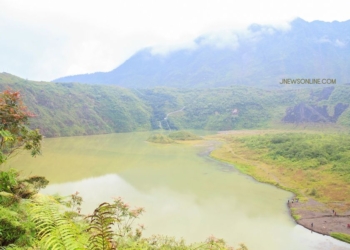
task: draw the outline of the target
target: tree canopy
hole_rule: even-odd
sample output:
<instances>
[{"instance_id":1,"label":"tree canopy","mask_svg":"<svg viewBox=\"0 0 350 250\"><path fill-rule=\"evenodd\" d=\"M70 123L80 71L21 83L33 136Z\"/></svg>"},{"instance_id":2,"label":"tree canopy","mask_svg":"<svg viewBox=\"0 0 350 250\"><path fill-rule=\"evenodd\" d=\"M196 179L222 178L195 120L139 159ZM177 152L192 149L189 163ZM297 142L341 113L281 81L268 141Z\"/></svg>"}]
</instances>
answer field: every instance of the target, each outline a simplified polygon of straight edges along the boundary
<instances>
[{"instance_id":1,"label":"tree canopy","mask_svg":"<svg viewBox=\"0 0 350 250\"><path fill-rule=\"evenodd\" d=\"M42 136L38 130L32 130L28 128L29 122L29 118L35 115L28 111L26 106L24 105L19 91L6 90L0 94L0 164L4 163L8 157L18 149L23 147L26 150L30 150L33 157L40 154Z\"/></svg>"}]
</instances>

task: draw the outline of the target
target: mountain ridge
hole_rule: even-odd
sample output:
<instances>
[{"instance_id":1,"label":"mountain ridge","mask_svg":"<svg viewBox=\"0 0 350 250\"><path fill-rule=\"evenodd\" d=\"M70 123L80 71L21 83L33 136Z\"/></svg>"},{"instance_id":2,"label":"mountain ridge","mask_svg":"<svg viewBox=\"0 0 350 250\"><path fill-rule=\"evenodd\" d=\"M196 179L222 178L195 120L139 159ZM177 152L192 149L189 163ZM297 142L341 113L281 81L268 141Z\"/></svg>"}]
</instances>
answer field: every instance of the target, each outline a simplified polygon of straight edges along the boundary
<instances>
[{"instance_id":1,"label":"mountain ridge","mask_svg":"<svg viewBox=\"0 0 350 250\"><path fill-rule=\"evenodd\" d=\"M232 48L232 43L225 47L218 48L208 42L207 35L195 39L196 49L181 49L170 53L164 56L152 53L152 48L146 48L137 52L117 68L109 72L99 72L58 78L53 82L76 82L94 84L105 84L116 85L131 88L150 88L160 86L174 87L178 88L219 87L234 85L240 85L266 87L279 87L282 78L315 78L336 79L338 84L350 82L350 72L346 69L350 68L350 21L338 22L327 22L319 21L307 22L302 19L298 18L290 23L290 29L278 29L271 26L252 24L245 33L232 31L231 35L236 39L237 48Z\"/></svg>"}]
</instances>

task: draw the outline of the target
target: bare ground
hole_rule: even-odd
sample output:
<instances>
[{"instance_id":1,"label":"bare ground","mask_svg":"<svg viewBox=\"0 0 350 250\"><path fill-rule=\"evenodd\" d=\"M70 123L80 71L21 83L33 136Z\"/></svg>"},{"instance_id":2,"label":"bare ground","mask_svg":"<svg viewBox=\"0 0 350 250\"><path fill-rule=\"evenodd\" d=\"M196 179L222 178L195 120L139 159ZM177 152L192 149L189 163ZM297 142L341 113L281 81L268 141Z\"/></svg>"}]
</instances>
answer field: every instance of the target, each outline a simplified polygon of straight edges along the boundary
<instances>
[{"instance_id":1,"label":"bare ground","mask_svg":"<svg viewBox=\"0 0 350 250\"><path fill-rule=\"evenodd\" d=\"M297 223L313 231L321 234L328 235L333 232L338 232L348 234L350 234L350 228L348 228L348 223L350 226L350 210L341 212L337 211L337 209L330 208L324 204L316 201L312 199L307 200L309 201L303 202L289 201L288 205L292 214L299 216L301 218L296 220ZM338 207L342 204L334 204L334 207Z\"/></svg>"}]
</instances>

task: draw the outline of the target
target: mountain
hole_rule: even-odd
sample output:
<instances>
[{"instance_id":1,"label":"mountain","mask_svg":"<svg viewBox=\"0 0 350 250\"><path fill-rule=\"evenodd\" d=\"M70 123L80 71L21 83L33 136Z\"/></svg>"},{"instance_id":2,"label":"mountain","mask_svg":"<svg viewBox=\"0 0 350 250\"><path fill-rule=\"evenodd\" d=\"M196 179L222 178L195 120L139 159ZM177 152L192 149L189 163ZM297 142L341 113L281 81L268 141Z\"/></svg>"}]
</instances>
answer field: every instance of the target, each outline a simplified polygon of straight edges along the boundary
<instances>
[{"instance_id":1,"label":"mountain","mask_svg":"<svg viewBox=\"0 0 350 250\"><path fill-rule=\"evenodd\" d=\"M283 79L289 78L294 79L335 79L337 84L350 83L350 21L340 22L327 22L319 21L307 22L299 18L290 23L290 29L277 29L271 26L251 25L246 32L231 31L231 35L234 39L224 46L219 47L211 43L210 35L200 37L195 41L196 49L182 49L163 55L152 53L152 48L147 48L138 52L114 70L105 73L101 72L64 77L54 80L54 82L74 82L96 84L109 84L132 88L147 88L159 86L192 88L217 87L236 85L267 87L278 87Z\"/></svg>"},{"instance_id":2,"label":"mountain","mask_svg":"<svg viewBox=\"0 0 350 250\"><path fill-rule=\"evenodd\" d=\"M316 86L309 88L281 88L272 90L245 86L236 86L209 88L189 88L191 89L161 87L149 89L130 89L114 86L81 84L77 83L57 83L29 81L6 73L0 73L0 91L7 89L19 90L29 110L37 116L31 120L31 128L39 128L44 135L48 137L84 135L121 132L144 131L155 129L172 130L190 129L209 130L253 129L264 128L277 128L295 126L303 126L333 127L340 128L345 127L350 128L350 85Z\"/></svg>"}]
</instances>

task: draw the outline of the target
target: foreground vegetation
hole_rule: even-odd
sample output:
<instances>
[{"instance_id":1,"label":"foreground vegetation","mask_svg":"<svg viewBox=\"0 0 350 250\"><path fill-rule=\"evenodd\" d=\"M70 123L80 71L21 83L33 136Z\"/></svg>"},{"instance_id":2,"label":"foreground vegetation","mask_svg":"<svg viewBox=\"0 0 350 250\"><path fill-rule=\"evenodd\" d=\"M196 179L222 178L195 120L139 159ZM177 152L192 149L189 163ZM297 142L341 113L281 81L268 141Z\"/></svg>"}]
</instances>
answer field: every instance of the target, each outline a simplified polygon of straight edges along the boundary
<instances>
[{"instance_id":1,"label":"foreground vegetation","mask_svg":"<svg viewBox=\"0 0 350 250\"><path fill-rule=\"evenodd\" d=\"M32 130L27 127L29 119L32 115L22 103L20 93L8 90L0 94L0 117L1 121L0 128L0 249L38 249L57 250L66 249L70 250L87 249L109 250L114 249L230 249L223 240L211 237L204 242L187 244L184 241L165 236L153 236L149 238L142 237L143 226L134 227L133 222L144 212L142 208L132 209L118 197L111 203L104 202L98 206L91 215L82 215L80 207L82 199L77 192L69 197L47 196L38 194L39 190L45 187L49 182L41 176L22 177L19 172L14 169L4 170L2 165L16 150L29 150L33 157L41 153L41 143L42 137L38 130ZM238 249L247 249L243 244Z\"/></svg>"},{"instance_id":2,"label":"foreground vegetation","mask_svg":"<svg viewBox=\"0 0 350 250\"><path fill-rule=\"evenodd\" d=\"M223 240L212 237L208 238L205 242L187 244L182 240L177 240L171 237L158 235L147 238L142 236L143 224L136 227L132 223L145 211L141 208L132 209L118 197L111 203L104 202L98 206L91 215L84 215L80 214L80 207L82 199L77 193L67 197L54 197L39 195L32 196L30 199L23 199L14 201L9 197L5 203L2 199L0 211L0 230L1 234L0 239L0 248L6 246L6 249L95 249L103 250L108 249L230 249ZM238 249L247 249L243 244Z\"/></svg>"}]
</instances>

